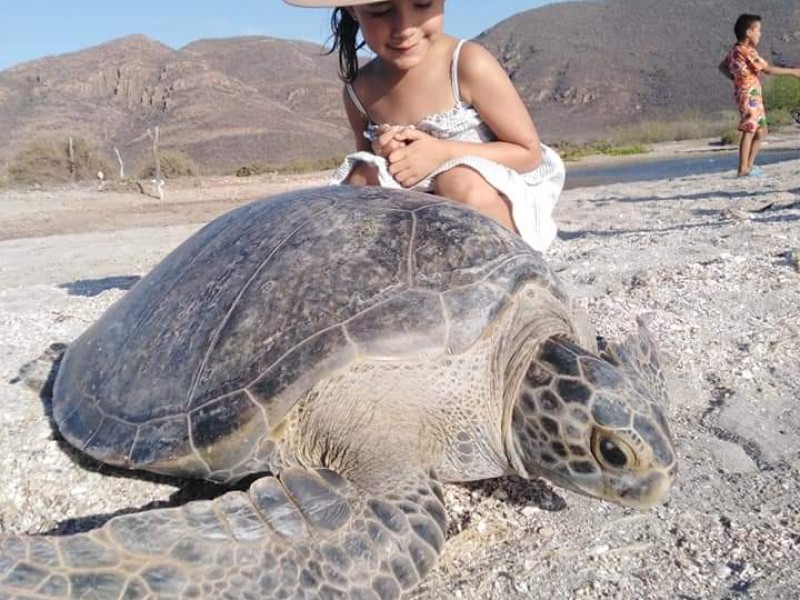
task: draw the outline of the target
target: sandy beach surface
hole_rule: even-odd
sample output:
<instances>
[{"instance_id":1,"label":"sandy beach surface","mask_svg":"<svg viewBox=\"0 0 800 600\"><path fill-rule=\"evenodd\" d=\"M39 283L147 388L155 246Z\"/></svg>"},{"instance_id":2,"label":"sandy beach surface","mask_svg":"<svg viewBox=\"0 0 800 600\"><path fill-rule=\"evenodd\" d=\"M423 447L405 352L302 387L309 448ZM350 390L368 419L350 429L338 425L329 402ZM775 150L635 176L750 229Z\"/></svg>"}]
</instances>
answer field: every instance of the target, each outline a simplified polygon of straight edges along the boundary
<instances>
[{"instance_id":1,"label":"sandy beach surface","mask_svg":"<svg viewBox=\"0 0 800 600\"><path fill-rule=\"evenodd\" d=\"M439 567L411 597L418 599L574 598L663 599L753 598L797 599L800 588L800 173L800 160L768 166L762 179L738 179L731 173L568 190L562 197L556 215L562 231L546 257L604 336L612 339L634 330L636 316L644 317L669 362L674 391L670 415L681 470L666 504L642 513L572 494L542 482L508 479L446 487L451 533ZM10 534L85 531L116 514L218 493L213 487L124 474L80 459L55 439L38 394L21 380L39 381L48 370L32 362L54 343L69 343L166 254L208 220L251 199L325 181L322 175L310 177L209 178L171 182L164 201L138 194L79 188L0 191L0 472L0 533Z\"/></svg>"}]
</instances>

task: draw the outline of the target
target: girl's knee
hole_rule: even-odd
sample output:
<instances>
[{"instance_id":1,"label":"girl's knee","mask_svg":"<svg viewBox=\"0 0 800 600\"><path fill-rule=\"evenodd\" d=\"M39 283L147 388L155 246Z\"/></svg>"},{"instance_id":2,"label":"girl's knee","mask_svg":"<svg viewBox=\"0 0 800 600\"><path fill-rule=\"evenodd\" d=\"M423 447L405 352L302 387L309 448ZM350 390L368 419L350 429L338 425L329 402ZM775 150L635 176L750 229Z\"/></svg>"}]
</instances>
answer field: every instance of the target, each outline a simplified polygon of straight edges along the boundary
<instances>
[{"instance_id":1,"label":"girl's knee","mask_svg":"<svg viewBox=\"0 0 800 600\"><path fill-rule=\"evenodd\" d=\"M499 194L480 174L468 167L456 167L437 176L434 182L434 191L439 195L461 202L479 210L503 201Z\"/></svg>"},{"instance_id":2,"label":"girl's knee","mask_svg":"<svg viewBox=\"0 0 800 600\"><path fill-rule=\"evenodd\" d=\"M347 177L344 182L345 184L357 187L368 186L375 186L379 185L379 180L377 168L374 166L364 162L357 162L354 166Z\"/></svg>"}]
</instances>

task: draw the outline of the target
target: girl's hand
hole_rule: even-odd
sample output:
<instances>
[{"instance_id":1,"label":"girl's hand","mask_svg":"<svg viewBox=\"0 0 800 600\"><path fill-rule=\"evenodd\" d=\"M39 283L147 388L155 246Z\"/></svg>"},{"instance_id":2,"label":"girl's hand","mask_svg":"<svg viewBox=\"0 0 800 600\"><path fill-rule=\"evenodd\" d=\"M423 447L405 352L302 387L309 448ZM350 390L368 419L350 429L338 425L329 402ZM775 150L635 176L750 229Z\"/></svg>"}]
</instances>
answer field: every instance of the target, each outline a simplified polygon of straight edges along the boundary
<instances>
[{"instance_id":1,"label":"girl's hand","mask_svg":"<svg viewBox=\"0 0 800 600\"><path fill-rule=\"evenodd\" d=\"M396 135L403 130L403 126L394 126L386 124L381 124L378 129L379 134L377 138L373 141L371 145L373 152L377 155L388 159L389 155L394 151L405 145L404 143L396 140Z\"/></svg>"},{"instance_id":2,"label":"girl's hand","mask_svg":"<svg viewBox=\"0 0 800 600\"><path fill-rule=\"evenodd\" d=\"M409 188L423 179L448 159L443 147L444 142L414 128L404 128L395 134L394 139L401 146L388 154L389 171L395 179L404 187Z\"/></svg>"}]
</instances>

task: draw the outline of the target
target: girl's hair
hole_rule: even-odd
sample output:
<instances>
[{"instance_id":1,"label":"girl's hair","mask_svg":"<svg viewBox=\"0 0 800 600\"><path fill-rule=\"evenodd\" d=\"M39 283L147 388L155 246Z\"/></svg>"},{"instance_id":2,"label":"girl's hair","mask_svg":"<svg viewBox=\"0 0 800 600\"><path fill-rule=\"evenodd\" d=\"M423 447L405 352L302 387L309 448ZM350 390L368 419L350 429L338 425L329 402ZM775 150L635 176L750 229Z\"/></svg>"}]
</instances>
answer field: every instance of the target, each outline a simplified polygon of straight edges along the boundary
<instances>
[{"instance_id":1,"label":"girl's hair","mask_svg":"<svg viewBox=\"0 0 800 600\"><path fill-rule=\"evenodd\" d=\"M748 30L756 23L762 20L759 15L749 14L741 14L737 19L734 26L734 32L738 41L740 42L744 42L747 36Z\"/></svg>"},{"instance_id":2,"label":"girl's hair","mask_svg":"<svg viewBox=\"0 0 800 600\"><path fill-rule=\"evenodd\" d=\"M358 50L364 46L365 42L358 43L357 36L359 29L359 24L344 7L336 7L331 15L332 46L327 54L331 54L338 49L339 57L339 77L346 82L352 82L357 76L359 67L358 58Z\"/></svg>"}]
</instances>

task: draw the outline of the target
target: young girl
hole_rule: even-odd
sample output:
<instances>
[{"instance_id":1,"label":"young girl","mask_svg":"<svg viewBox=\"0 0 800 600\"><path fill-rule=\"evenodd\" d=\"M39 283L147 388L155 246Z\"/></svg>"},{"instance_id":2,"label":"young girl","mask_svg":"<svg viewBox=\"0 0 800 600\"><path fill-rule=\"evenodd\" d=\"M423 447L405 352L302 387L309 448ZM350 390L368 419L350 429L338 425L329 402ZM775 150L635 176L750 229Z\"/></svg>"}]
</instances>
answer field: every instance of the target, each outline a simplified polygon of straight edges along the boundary
<instances>
[{"instance_id":1,"label":"young girl","mask_svg":"<svg viewBox=\"0 0 800 600\"><path fill-rule=\"evenodd\" d=\"M350 155L332 177L333 184L372 185L430 191L469 205L518 233L534 248L544 252L556 237L556 226L551 215L564 184L564 166L556 152L542 144L525 106L500 64L480 45L457 40L443 33L443 0L285 0L290 4L311 7L336 6L332 16L333 50L339 51L341 77L345 82L344 105L356 139L356 153ZM376 57L359 68L357 33Z\"/></svg>"},{"instance_id":2,"label":"young girl","mask_svg":"<svg viewBox=\"0 0 800 600\"><path fill-rule=\"evenodd\" d=\"M794 75L800 77L800 69L793 69L771 66L755 51L761 38L761 16L742 13L738 18L734 26L737 42L723 60L719 67L721 72L734 82L734 92L741 118L738 129L742 132L739 150L738 176L760 176L760 168L753 166L762 142L768 131L762 95L762 89L759 77L759 73Z\"/></svg>"}]
</instances>

